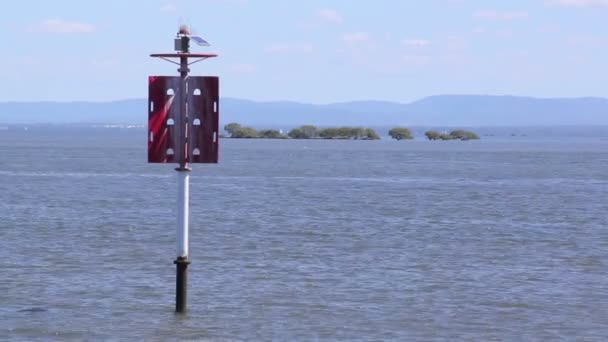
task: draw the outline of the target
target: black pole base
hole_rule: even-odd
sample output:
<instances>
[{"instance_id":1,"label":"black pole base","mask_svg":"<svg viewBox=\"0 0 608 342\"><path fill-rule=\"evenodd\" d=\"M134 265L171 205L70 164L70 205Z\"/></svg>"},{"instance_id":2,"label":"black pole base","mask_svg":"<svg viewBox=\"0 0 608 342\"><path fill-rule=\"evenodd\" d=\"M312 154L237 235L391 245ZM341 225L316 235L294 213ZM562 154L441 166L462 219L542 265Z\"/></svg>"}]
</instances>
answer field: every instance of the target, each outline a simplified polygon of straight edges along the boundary
<instances>
[{"instance_id":1,"label":"black pole base","mask_svg":"<svg viewBox=\"0 0 608 342\"><path fill-rule=\"evenodd\" d=\"M176 313L186 313L187 295L187 268L190 262L186 257L178 257L174 262L176 265L177 272L176 273Z\"/></svg>"}]
</instances>

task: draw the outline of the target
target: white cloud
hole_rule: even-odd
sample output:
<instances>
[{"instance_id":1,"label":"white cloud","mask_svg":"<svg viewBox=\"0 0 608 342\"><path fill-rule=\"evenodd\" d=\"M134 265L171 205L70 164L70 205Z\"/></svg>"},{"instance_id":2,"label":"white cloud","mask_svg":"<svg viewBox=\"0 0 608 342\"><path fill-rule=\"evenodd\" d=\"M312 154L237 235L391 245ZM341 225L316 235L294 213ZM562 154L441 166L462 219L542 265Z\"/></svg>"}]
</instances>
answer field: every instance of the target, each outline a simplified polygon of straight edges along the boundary
<instances>
[{"instance_id":1,"label":"white cloud","mask_svg":"<svg viewBox=\"0 0 608 342\"><path fill-rule=\"evenodd\" d=\"M312 44L308 43L273 43L275 44L268 45L265 50L272 53L308 53L312 52L314 48Z\"/></svg>"},{"instance_id":2,"label":"white cloud","mask_svg":"<svg viewBox=\"0 0 608 342\"><path fill-rule=\"evenodd\" d=\"M428 46L432 43L428 40L419 38L409 38L402 40L402 44L406 46L415 47L423 47Z\"/></svg>"},{"instance_id":3,"label":"white cloud","mask_svg":"<svg viewBox=\"0 0 608 342\"><path fill-rule=\"evenodd\" d=\"M89 33L95 31L95 26L89 23L83 22L71 21L67 21L59 19L47 19L40 23L33 26L30 30L33 31L40 31L44 32L65 34L70 33Z\"/></svg>"},{"instance_id":4,"label":"white cloud","mask_svg":"<svg viewBox=\"0 0 608 342\"><path fill-rule=\"evenodd\" d=\"M601 7L603 6L608 7L608 0L547 0L546 3L552 5L566 6L573 7Z\"/></svg>"},{"instance_id":5,"label":"white cloud","mask_svg":"<svg viewBox=\"0 0 608 342\"><path fill-rule=\"evenodd\" d=\"M165 12L175 12L177 9L175 5L173 4L164 4L160 9L160 11Z\"/></svg>"},{"instance_id":6,"label":"white cloud","mask_svg":"<svg viewBox=\"0 0 608 342\"><path fill-rule=\"evenodd\" d=\"M478 10L473 13L473 17L480 19L495 20L514 20L526 18L529 16L529 13L524 11L508 11L486 10Z\"/></svg>"},{"instance_id":7,"label":"white cloud","mask_svg":"<svg viewBox=\"0 0 608 342\"><path fill-rule=\"evenodd\" d=\"M370 35L368 33L364 32L355 32L351 33L347 33L342 36L342 41L348 44L355 44L368 41L370 39Z\"/></svg>"},{"instance_id":8,"label":"white cloud","mask_svg":"<svg viewBox=\"0 0 608 342\"><path fill-rule=\"evenodd\" d=\"M332 23L340 24L344 22L344 19L342 15L336 11L332 9L323 9L323 10L318 11L317 16L326 21Z\"/></svg>"}]
</instances>

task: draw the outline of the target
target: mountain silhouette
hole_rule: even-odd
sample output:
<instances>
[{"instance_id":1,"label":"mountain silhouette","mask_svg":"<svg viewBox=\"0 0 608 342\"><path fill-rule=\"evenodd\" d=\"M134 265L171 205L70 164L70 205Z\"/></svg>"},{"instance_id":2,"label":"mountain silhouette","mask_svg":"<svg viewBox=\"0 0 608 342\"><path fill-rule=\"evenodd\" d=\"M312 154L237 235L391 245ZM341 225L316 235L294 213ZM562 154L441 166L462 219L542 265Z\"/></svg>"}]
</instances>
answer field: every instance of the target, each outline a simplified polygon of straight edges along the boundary
<instances>
[{"instance_id":1,"label":"mountain silhouette","mask_svg":"<svg viewBox=\"0 0 608 342\"><path fill-rule=\"evenodd\" d=\"M220 113L221 123L236 122L254 126L275 125L299 125L303 124L326 125L428 125L455 126L547 126L570 125L608 125L608 99L600 98L557 98L549 99L509 96L461 95L441 95L428 97L411 103L401 103L381 101L360 101L326 104L311 104L283 101L262 102L232 98L222 98L220 102ZM147 99L132 99L127 100L104 102L0 102L0 123L9 124L38 124L45 123L60 124L64 123L145 124L147 120Z\"/></svg>"}]
</instances>

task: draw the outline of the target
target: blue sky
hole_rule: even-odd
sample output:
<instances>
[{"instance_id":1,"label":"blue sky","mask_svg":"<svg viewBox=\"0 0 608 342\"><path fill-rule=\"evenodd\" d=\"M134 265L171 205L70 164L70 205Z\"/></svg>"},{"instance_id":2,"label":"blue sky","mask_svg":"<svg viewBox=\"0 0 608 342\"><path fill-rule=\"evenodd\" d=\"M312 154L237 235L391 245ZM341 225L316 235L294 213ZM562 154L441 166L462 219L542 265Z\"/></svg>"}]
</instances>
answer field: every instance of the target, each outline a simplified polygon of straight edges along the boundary
<instances>
[{"instance_id":1,"label":"blue sky","mask_svg":"<svg viewBox=\"0 0 608 342\"><path fill-rule=\"evenodd\" d=\"M177 26L183 22L190 24L194 31L211 42L212 47L195 50L220 53L220 57L191 66L194 74L221 76L221 95L256 100L284 100L318 103L373 99L406 102L436 94L503 94L544 97L608 96L608 0L382 0L368 1L334 0L284 1L272 0L166 0L42 1L23 0L4 3L0 16L0 40L3 44L0 68L0 101L58 101L89 100L100 101L144 97L147 93L147 75L175 75L175 65L148 57L151 52L171 52Z\"/></svg>"}]
</instances>

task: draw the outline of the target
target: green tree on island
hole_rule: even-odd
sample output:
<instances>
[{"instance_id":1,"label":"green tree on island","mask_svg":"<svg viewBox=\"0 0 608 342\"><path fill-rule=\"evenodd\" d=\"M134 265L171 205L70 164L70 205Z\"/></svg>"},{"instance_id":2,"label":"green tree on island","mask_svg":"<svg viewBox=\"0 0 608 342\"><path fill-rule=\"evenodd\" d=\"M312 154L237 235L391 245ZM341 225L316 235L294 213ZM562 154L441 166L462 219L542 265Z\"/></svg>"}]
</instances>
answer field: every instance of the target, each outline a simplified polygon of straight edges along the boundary
<instances>
[{"instance_id":1,"label":"green tree on island","mask_svg":"<svg viewBox=\"0 0 608 342\"><path fill-rule=\"evenodd\" d=\"M258 131L253 128L249 127L239 127L231 133L231 137L234 138L259 138L260 136Z\"/></svg>"},{"instance_id":2,"label":"green tree on island","mask_svg":"<svg viewBox=\"0 0 608 342\"><path fill-rule=\"evenodd\" d=\"M425 135L428 139L429 140L436 140L440 139L441 135L438 131L430 130L426 132L425 131Z\"/></svg>"},{"instance_id":3,"label":"green tree on island","mask_svg":"<svg viewBox=\"0 0 608 342\"><path fill-rule=\"evenodd\" d=\"M479 139L479 136L475 133L471 131L463 130L454 130L449 133L442 133L432 130L428 130L430 131L425 132L425 136L430 140L459 140L463 141L468 140L474 140Z\"/></svg>"},{"instance_id":4,"label":"green tree on island","mask_svg":"<svg viewBox=\"0 0 608 342\"><path fill-rule=\"evenodd\" d=\"M398 140L409 140L414 138L410 130L410 129L403 127L395 127L397 128L392 128L388 133L391 138Z\"/></svg>"},{"instance_id":5,"label":"green tree on island","mask_svg":"<svg viewBox=\"0 0 608 342\"><path fill-rule=\"evenodd\" d=\"M364 135L367 140L379 140L380 138L376 131L370 128L366 128L365 130L365 134Z\"/></svg>"},{"instance_id":6,"label":"green tree on island","mask_svg":"<svg viewBox=\"0 0 608 342\"><path fill-rule=\"evenodd\" d=\"M329 139L353 139L360 140L358 139L369 140L376 140L380 139L379 135L371 128L355 127L339 127L337 128L327 128L320 130L318 134L320 138Z\"/></svg>"},{"instance_id":7,"label":"green tree on island","mask_svg":"<svg viewBox=\"0 0 608 342\"><path fill-rule=\"evenodd\" d=\"M242 127L239 123L232 122L232 123L227 124L224 126L224 130L231 136L233 135L235 131L236 131Z\"/></svg>"},{"instance_id":8,"label":"green tree on island","mask_svg":"<svg viewBox=\"0 0 608 342\"><path fill-rule=\"evenodd\" d=\"M300 127L300 128L304 134L306 136L309 138L313 138L317 137L317 127L313 125L304 125Z\"/></svg>"},{"instance_id":9,"label":"green tree on island","mask_svg":"<svg viewBox=\"0 0 608 342\"><path fill-rule=\"evenodd\" d=\"M280 131L272 129L265 129L267 130L262 130L258 132L258 136L261 138L272 139L282 139L286 138L285 136L280 133Z\"/></svg>"},{"instance_id":10,"label":"green tree on island","mask_svg":"<svg viewBox=\"0 0 608 342\"><path fill-rule=\"evenodd\" d=\"M305 134L301 128L294 128L288 132L288 137L294 139L308 139L311 137L309 137Z\"/></svg>"},{"instance_id":11,"label":"green tree on island","mask_svg":"<svg viewBox=\"0 0 608 342\"><path fill-rule=\"evenodd\" d=\"M315 126L311 125L305 125L297 128L295 128L288 132L288 136L291 138L296 139L309 139L316 138L318 134L317 133L317 129Z\"/></svg>"},{"instance_id":12,"label":"green tree on island","mask_svg":"<svg viewBox=\"0 0 608 342\"><path fill-rule=\"evenodd\" d=\"M475 133L471 131L463 130L454 130L450 132L450 136L454 139L463 140L461 141L470 140L475 140L479 139L479 136Z\"/></svg>"}]
</instances>

